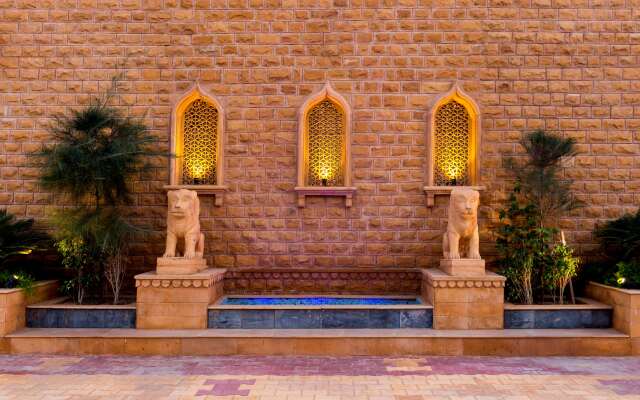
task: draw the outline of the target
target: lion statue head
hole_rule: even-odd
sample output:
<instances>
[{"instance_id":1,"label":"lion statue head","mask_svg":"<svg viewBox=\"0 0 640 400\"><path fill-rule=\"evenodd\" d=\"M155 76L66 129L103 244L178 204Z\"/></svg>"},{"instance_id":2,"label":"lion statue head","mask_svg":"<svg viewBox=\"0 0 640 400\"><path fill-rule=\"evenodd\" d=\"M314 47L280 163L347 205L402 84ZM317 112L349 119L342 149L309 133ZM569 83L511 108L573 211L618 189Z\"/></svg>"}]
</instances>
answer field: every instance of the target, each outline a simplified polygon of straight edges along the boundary
<instances>
[{"instance_id":1,"label":"lion statue head","mask_svg":"<svg viewBox=\"0 0 640 400\"><path fill-rule=\"evenodd\" d=\"M191 220L195 219L197 222L200 211L200 205L197 192L184 189L177 190L168 191L168 212L169 218Z\"/></svg>"},{"instance_id":2,"label":"lion statue head","mask_svg":"<svg viewBox=\"0 0 640 400\"><path fill-rule=\"evenodd\" d=\"M479 193L475 190L467 188L457 188L452 190L451 194L449 210L450 214L454 214L465 220L477 220L477 211L479 203Z\"/></svg>"}]
</instances>

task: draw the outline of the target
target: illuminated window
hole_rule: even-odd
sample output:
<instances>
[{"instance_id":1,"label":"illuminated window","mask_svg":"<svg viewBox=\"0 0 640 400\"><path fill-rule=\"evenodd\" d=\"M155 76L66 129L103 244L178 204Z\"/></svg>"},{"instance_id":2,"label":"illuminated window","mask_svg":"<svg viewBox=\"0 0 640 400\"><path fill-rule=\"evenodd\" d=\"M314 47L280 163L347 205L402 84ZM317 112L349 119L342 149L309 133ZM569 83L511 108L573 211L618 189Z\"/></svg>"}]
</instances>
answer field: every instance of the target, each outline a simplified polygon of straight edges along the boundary
<instances>
[{"instance_id":1,"label":"illuminated window","mask_svg":"<svg viewBox=\"0 0 640 400\"><path fill-rule=\"evenodd\" d=\"M434 183L438 186L461 186L469 184L469 164L470 117L466 108L456 100L452 100L438 108L436 113L434 135Z\"/></svg>"},{"instance_id":2,"label":"illuminated window","mask_svg":"<svg viewBox=\"0 0 640 400\"><path fill-rule=\"evenodd\" d=\"M298 146L298 178L295 190L298 195L298 207L305 207L305 197L310 196L339 196L344 197L346 207L352 207L352 198L357 189L351 186L350 159L350 109L346 100L327 83L319 92L309 97L300 108L299 119Z\"/></svg>"},{"instance_id":3,"label":"illuminated window","mask_svg":"<svg viewBox=\"0 0 640 400\"><path fill-rule=\"evenodd\" d=\"M328 99L324 99L310 109L307 117L308 135L308 166L307 185L312 186L344 186L344 150L345 128L344 113L337 104Z\"/></svg>"},{"instance_id":4,"label":"illuminated window","mask_svg":"<svg viewBox=\"0 0 640 400\"><path fill-rule=\"evenodd\" d=\"M428 187L463 186L474 186L478 184L478 157L477 150L479 146L479 113L476 105L459 87L454 87L450 92L440 98L431 109L430 116L431 123L427 149L428 155Z\"/></svg>"},{"instance_id":5,"label":"illuminated window","mask_svg":"<svg viewBox=\"0 0 640 400\"><path fill-rule=\"evenodd\" d=\"M214 192L223 186L222 162L223 126L223 114L221 106L213 97L206 95L200 87L197 85L177 102L173 115L171 146L171 151L174 156L171 160L170 189L179 186L192 186L201 193L205 193L205 189Z\"/></svg>"},{"instance_id":6,"label":"illuminated window","mask_svg":"<svg viewBox=\"0 0 640 400\"><path fill-rule=\"evenodd\" d=\"M182 169L182 184L216 184L216 176L218 129L218 111L214 105L200 98L193 101L186 109L183 120L183 146Z\"/></svg>"}]
</instances>

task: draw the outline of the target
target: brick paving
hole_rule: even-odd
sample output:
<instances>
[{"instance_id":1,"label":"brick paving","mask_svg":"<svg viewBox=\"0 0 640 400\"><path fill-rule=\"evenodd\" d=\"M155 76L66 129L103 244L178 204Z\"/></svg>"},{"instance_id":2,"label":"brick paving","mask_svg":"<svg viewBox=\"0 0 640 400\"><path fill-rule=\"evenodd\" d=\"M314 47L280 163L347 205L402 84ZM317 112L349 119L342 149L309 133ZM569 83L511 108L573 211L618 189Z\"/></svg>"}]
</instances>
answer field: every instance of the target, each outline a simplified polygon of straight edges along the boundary
<instances>
[{"instance_id":1,"label":"brick paving","mask_svg":"<svg viewBox=\"0 0 640 400\"><path fill-rule=\"evenodd\" d=\"M377 357L175 357L88 356L0 356L0 400L48 399L213 399L334 400L379 399L405 400L458 399L534 399L583 400L606 399L640 399L640 358L576 358L554 357L532 358L458 357L409 357L399 358Z\"/></svg>"}]
</instances>

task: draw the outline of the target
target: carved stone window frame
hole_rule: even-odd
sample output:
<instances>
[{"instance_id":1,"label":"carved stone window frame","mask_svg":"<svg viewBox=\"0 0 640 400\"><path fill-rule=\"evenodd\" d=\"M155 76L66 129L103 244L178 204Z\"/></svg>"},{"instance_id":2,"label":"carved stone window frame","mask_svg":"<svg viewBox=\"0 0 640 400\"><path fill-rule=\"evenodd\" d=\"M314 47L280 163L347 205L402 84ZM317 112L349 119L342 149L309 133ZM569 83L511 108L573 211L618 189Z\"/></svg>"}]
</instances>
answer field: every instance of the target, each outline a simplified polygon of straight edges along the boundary
<instances>
[{"instance_id":1,"label":"carved stone window frame","mask_svg":"<svg viewBox=\"0 0 640 400\"><path fill-rule=\"evenodd\" d=\"M449 195L453 188L460 187L467 187L481 191L486 188L480 184L479 174L481 135L481 116L480 109L476 102L467 94L462 89L457 83L448 92L437 97L433 100L428 110L427 117L426 148L426 155L427 159L426 168L426 184L423 188L426 195L426 203L427 207L433 207L435 203L435 195ZM437 113L440 107L451 101L455 101L463 105L469 114L470 121L469 144L469 153L467 169L470 183L468 186L449 186L435 185L434 181L435 165L434 157L435 155L435 139L436 121Z\"/></svg>"},{"instance_id":2,"label":"carved stone window frame","mask_svg":"<svg viewBox=\"0 0 640 400\"><path fill-rule=\"evenodd\" d=\"M224 183L224 145L225 141L224 110L220 102L197 83L176 101L172 111L171 123L170 149L172 156L170 159L170 165L169 184L162 187L166 190L186 189L196 191L200 195L211 195L215 196L215 206L221 206L223 202L223 194L228 188ZM200 99L205 101L216 107L218 122L217 120L216 165L216 185L188 185L182 183L182 158L184 154L184 115L190 105L195 101Z\"/></svg>"},{"instance_id":3,"label":"carved stone window frame","mask_svg":"<svg viewBox=\"0 0 640 400\"><path fill-rule=\"evenodd\" d=\"M295 189L297 196L299 207L305 207L306 203L306 196L340 196L345 197L345 203L346 207L351 207L353 195L356 191L356 188L352 186L351 167L351 126L352 120L351 113L351 109L345 98L332 88L327 82L321 90L311 95L302 105L299 110L298 117L298 138L297 161L297 185ZM344 125L344 186L308 186L307 179L309 151L309 142L308 137L309 129L307 121L309 113L314 106L327 99L341 108L345 118Z\"/></svg>"}]
</instances>

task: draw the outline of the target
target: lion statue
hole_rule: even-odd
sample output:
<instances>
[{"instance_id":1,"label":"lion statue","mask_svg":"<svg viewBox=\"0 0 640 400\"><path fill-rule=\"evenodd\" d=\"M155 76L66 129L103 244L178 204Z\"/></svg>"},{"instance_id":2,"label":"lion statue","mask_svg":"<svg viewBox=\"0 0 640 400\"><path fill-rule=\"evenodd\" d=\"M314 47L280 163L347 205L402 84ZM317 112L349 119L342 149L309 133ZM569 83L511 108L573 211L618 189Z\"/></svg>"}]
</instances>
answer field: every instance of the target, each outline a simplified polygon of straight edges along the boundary
<instances>
[{"instance_id":1,"label":"lion statue","mask_svg":"<svg viewBox=\"0 0 640 400\"><path fill-rule=\"evenodd\" d=\"M479 236L477 218L477 211L479 203L479 192L475 190L467 188L456 188L451 191L448 213L448 220L447 229L443 238L443 253L445 259L458 259L462 258L475 259L481 259L479 252ZM462 252L467 257L461 257ZM464 247L464 242L468 243ZM465 252L461 251L466 248Z\"/></svg>"},{"instance_id":2,"label":"lion statue","mask_svg":"<svg viewBox=\"0 0 640 400\"><path fill-rule=\"evenodd\" d=\"M184 238L184 250L183 257L187 259L202 258L204 251L204 235L200 230L199 214L200 210L200 205L197 192L184 189L168 191L167 239L166 240L166 248L163 257L177 257L176 247L179 239Z\"/></svg>"}]
</instances>

